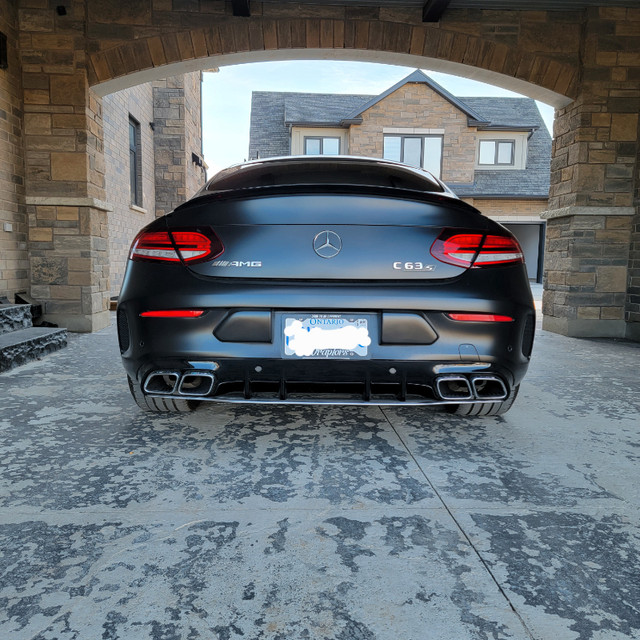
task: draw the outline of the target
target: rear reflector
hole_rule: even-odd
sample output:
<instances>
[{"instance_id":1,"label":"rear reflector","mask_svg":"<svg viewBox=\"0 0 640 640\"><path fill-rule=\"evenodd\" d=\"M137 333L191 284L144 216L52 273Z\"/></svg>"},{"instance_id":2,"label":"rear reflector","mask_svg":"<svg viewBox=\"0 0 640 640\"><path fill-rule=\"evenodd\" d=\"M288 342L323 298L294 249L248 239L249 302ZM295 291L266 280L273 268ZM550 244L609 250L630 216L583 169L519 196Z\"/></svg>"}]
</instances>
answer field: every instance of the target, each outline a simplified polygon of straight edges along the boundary
<instances>
[{"instance_id":1,"label":"rear reflector","mask_svg":"<svg viewBox=\"0 0 640 640\"><path fill-rule=\"evenodd\" d=\"M155 310L153 311L145 311L140 314L141 317L170 318L193 318L202 316L205 312L202 310Z\"/></svg>"},{"instance_id":2,"label":"rear reflector","mask_svg":"<svg viewBox=\"0 0 640 640\"><path fill-rule=\"evenodd\" d=\"M450 229L445 229L433 243L430 252L433 257L442 262L459 266L476 268L497 265L524 263L524 258L522 251L516 239L512 236L487 235L483 233Z\"/></svg>"},{"instance_id":3,"label":"rear reflector","mask_svg":"<svg viewBox=\"0 0 640 640\"><path fill-rule=\"evenodd\" d=\"M452 319L457 321L474 322L513 322L515 319L509 316L489 314L467 313L448 313L447 316Z\"/></svg>"},{"instance_id":4,"label":"rear reflector","mask_svg":"<svg viewBox=\"0 0 640 640\"><path fill-rule=\"evenodd\" d=\"M166 231L141 231L133 242L129 258L135 261L147 261L145 260L172 262L201 262L213 259L224 253L224 248L218 236L210 229L200 229L196 230L177 230L170 233Z\"/></svg>"}]
</instances>

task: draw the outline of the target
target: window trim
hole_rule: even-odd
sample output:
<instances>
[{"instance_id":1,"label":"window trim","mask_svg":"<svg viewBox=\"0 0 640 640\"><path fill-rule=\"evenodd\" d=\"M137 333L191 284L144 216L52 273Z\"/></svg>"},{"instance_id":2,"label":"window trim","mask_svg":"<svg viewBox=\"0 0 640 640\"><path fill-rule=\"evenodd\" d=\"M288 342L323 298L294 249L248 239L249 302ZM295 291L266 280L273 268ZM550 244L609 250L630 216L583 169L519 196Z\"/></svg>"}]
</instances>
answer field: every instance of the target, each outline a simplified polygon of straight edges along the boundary
<instances>
[{"instance_id":1,"label":"window trim","mask_svg":"<svg viewBox=\"0 0 640 640\"><path fill-rule=\"evenodd\" d=\"M400 162L404 163L405 149L404 140L408 138L418 138L421 142L420 155L421 161L420 168L428 171L424 166L425 140L427 138L435 138L439 139L441 144L440 163L438 174L435 177L439 179L441 178L443 166L443 161L444 135L442 134L397 133L383 133L383 159L384 157L384 142L386 138L401 138L400 158Z\"/></svg>"},{"instance_id":2,"label":"window trim","mask_svg":"<svg viewBox=\"0 0 640 640\"><path fill-rule=\"evenodd\" d=\"M502 167L515 166L516 140L511 138L510 139L502 138L498 139L488 138L483 138L479 140L478 147L477 165L483 167L488 167L497 166ZM481 157L481 145L488 142L494 143L494 161L491 163L483 163L480 161ZM507 143L511 146L511 157L510 162L498 162L499 150L500 143L504 144Z\"/></svg>"},{"instance_id":3,"label":"window trim","mask_svg":"<svg viewBox=\"0 0 640 640\"><path fill-rule=\"evenodd\" d=\"M341 137L337 136L303 136L303 147L304 155L325 155L323 152L324 140L338 140L338 154L325 154L328 155L340 155L342 143ZM318 140L320 143L320 154L307 154L307 140Z\"/></svg>"},{"instance_id":4,"label":"window trim","mask_svg":"<svg viewBox=\"0 0 640 640\"><path fill-rule=\"evenodd\" d=\"M142 180L141 138L141 129L140 124L133 116L129 115L129 145L130 183L130 204L136 207L143 208ZM132 130L133 136L134 146L132 146Z\"/></svg>"}]
</instances>

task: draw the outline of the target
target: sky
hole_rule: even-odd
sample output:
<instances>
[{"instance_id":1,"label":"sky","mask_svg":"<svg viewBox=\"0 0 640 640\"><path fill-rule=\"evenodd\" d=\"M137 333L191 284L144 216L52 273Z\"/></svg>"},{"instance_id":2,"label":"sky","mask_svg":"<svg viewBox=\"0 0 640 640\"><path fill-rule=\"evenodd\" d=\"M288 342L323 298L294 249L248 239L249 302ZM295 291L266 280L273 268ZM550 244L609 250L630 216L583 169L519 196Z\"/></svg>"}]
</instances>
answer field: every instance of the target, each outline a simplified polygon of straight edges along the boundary
<instances>
[{"instance_id":1,"label":"sky","mask_svg":"<svg viewBox=\"0 0 640 640\"><path fill-rule=\"evenodd\" d=\"M379 94L411 73L414 68L375 63L336 61L286 61L251 63L222 67L216 72L205 72L203 83L203 149L209 177L219 170L233 164L244 161L248 156L251 91L279 91L324 93ZM425 73L455 96L516 96L520 95L504 89L464 78L423 69ZM549 130L552 131L554 108L538 101L538 106Z\"/></svg>"}]
</instances>

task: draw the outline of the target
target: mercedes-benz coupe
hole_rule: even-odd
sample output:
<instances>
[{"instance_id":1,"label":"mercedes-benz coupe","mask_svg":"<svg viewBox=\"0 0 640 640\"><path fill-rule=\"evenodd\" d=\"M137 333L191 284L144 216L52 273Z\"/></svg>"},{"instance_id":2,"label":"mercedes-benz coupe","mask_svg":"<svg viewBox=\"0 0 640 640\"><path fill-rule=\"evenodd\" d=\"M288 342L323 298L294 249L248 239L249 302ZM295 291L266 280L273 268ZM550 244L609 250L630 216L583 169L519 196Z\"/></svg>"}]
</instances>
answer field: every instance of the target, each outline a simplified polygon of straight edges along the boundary
<instances>
[{"instance_id":1,"label":"mercedes-benz coupe","mask_svg":"<svg viewBox=\"0 0 640 640\"><path fill-rule=\"evenodd\" d=\"M133 242L117 310L119 344L132 395L141 408L152 411L192 411L201 401L226 402L439 405L460 415L497 415L510 409L528 366L533 344L535 312L522 251L512 233L455 196L443 183L426 172L390 161L351 157L306 156L256 160L218 172L192 199L142 229Z\"/></svg>"}]
</instances>

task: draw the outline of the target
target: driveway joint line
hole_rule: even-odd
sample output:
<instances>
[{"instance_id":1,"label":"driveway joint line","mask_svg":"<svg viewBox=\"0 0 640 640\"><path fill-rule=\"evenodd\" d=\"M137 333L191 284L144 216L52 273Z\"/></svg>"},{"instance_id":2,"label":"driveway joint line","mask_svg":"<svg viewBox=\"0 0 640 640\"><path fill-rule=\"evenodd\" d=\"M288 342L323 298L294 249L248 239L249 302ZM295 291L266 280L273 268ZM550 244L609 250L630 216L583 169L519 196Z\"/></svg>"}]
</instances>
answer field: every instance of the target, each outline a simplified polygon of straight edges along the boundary
<instances>
[{"instance_id":1,"label":"driveway joint line","mask_svg":"<svg viewBox=\"0 0 640 640\"><path fill-rule=\"evenodd\" d=\"M539 640L533 634L494 574L490 567L470 538L455 515L442 496L406 443L385 412L384 407L380 406L379 408L384 418L396 435L404 448L417 467L422 476L423 476L432 490L455 525L464 537L471 548L514 613L520 622L527 636L532 640Z\"/></svg>"}]
</instances>

